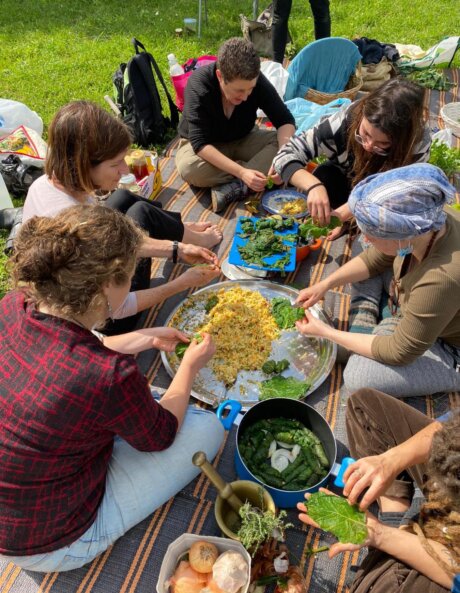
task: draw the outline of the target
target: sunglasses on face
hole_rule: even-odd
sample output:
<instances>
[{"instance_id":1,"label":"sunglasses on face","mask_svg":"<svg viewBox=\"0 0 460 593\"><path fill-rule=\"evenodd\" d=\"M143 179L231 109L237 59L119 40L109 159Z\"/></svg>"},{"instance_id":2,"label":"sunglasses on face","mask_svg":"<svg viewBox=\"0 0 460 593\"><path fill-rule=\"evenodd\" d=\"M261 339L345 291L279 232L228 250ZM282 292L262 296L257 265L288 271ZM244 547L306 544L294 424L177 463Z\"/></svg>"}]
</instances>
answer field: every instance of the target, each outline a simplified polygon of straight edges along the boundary
<instances>
[{"instance_id":1,"label":"sunglasses on face","mask_svg":"<svg viewBox=\"0 0 460 593\"><path fill-rule=\"evenodd\" d=\"M371 150L371 152L380 156L388 156L389 152L389 150L383 149L377 146L373 146ZM369 141L364 139L358 132L355 132L355 139L360 145L365 146Z\"/></svg>"}]
</instances>

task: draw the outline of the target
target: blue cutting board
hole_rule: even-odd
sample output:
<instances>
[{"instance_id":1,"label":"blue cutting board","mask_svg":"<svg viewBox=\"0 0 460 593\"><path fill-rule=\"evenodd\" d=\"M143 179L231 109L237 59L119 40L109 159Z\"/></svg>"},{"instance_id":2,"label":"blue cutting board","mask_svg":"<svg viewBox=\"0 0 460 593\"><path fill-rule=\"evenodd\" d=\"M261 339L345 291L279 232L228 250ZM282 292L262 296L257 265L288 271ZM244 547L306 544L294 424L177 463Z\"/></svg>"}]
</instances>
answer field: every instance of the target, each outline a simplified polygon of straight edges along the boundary
<instances>
[{"instance_id":1,"label":"blue cutting board","mask_svg":"<svg viewBox=\"0 0 460 593\"><path fill-rule=\"evenodd\" d=\"M238 250L238 246L243 246L247 244L251 237L243 238L239 236L242 232L241 223L241 219L250 219L253 223L262 219L255 217L239 217L236 227L235 234L229 255L229 263L234 265L262 270L277 271L282 271L278 268L269 266L282 258L285 254L271 256L263 259L267 262L267 266L260 266L252 264L247 264L241 257ZM290 256L290 261L284 268L284 272L290 272L295 270L296 260L296 244L288 241L283 241L284 244L290 246L289 254ZM298 229L298 224L294 223L292 227L283 231L275 231L275 234L281 237L296 234Z\"/></svg>"}]
</instances>

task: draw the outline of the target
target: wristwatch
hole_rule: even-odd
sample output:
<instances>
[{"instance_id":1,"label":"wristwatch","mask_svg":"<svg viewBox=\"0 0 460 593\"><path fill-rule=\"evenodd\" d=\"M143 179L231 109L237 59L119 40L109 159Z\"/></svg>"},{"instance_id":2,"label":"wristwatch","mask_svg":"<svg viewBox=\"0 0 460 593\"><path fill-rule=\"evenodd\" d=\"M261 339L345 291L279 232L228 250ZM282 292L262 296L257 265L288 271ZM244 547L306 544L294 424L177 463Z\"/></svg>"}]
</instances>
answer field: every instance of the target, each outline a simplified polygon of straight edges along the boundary
<instances>
[{"instance_id":1,"label":"wristwatch","mask_svg":"<svg viewBox=\"0 0 460 593\"><path fill-rule=\"evenodd\" d=\"M179 244L177 240L174 240L172 246L172 261L174 264L177 263L178 259L178 252Z\"/></svg>"}]
</instances>

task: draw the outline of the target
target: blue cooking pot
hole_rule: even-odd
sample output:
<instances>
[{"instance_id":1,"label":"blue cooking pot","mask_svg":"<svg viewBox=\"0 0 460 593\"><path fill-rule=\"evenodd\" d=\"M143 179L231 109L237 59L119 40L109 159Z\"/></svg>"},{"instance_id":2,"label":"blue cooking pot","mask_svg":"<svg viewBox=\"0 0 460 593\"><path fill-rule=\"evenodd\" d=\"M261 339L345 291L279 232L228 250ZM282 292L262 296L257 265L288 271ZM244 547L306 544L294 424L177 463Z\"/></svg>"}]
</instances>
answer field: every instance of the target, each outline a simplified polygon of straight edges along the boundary
<instances>
[{"instance_id":1,"label":"blue cooking pot","mask_svg":"<svg viewBox=\"0 0 460 593\"><path fill-rule=\"evenodd\" d=\"M291 399L281 398L274 398L269 400L261 401L248 410L243 416L239 414L242 408L241 403L235 400L226 400L219 405L216 412L224 427L229 431L234 423L238 425L236 437L235 460L236 471L240 479L251 480L262 484L270 493L277 506L281 508L294 508L298 502L303 501L306 492L316 492L320 487L324 487L331 475L336 476L335 485L343 487L342 475L347 466L355 460L348 458L344 458L341 465L336 463L337 447L335 438L327 421L311 406L303 402ZM262 419L278 418L279 417L298 420L315 433L321 441L330 464L330 469L327 475L319 482L311 487L296 491L285 491L263 483L248 469L239 451L239 441L241 436L249 426Z\"/></svg>"}]
</instances>

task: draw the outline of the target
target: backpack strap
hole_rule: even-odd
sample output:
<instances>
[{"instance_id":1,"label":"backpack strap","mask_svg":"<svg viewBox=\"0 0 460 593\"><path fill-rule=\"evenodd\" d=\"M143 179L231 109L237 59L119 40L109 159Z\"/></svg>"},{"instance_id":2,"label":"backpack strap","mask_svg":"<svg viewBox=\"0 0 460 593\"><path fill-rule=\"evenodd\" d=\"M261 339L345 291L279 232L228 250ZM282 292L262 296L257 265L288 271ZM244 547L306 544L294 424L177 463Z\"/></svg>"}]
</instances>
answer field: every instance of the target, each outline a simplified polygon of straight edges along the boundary
<instances>
[{"instance_id":1,"label":"backpack strap","mask_svg":"<svg viewBox=\"0 0 460 593\"><path fill-rule=\"evenodd\" d=\"M170 112L171 116L171 125L175 128L177 127L179 120L179 112L167 88L160 70L156 62L151 53L147 52L143 44L133 37L132 41L136 54L139 54L139 46L147 56L165 92L168 102ZM145 71L144 72L141 66L141 71L145 81L148 81Z\"/></svg>"}]
</instances>

